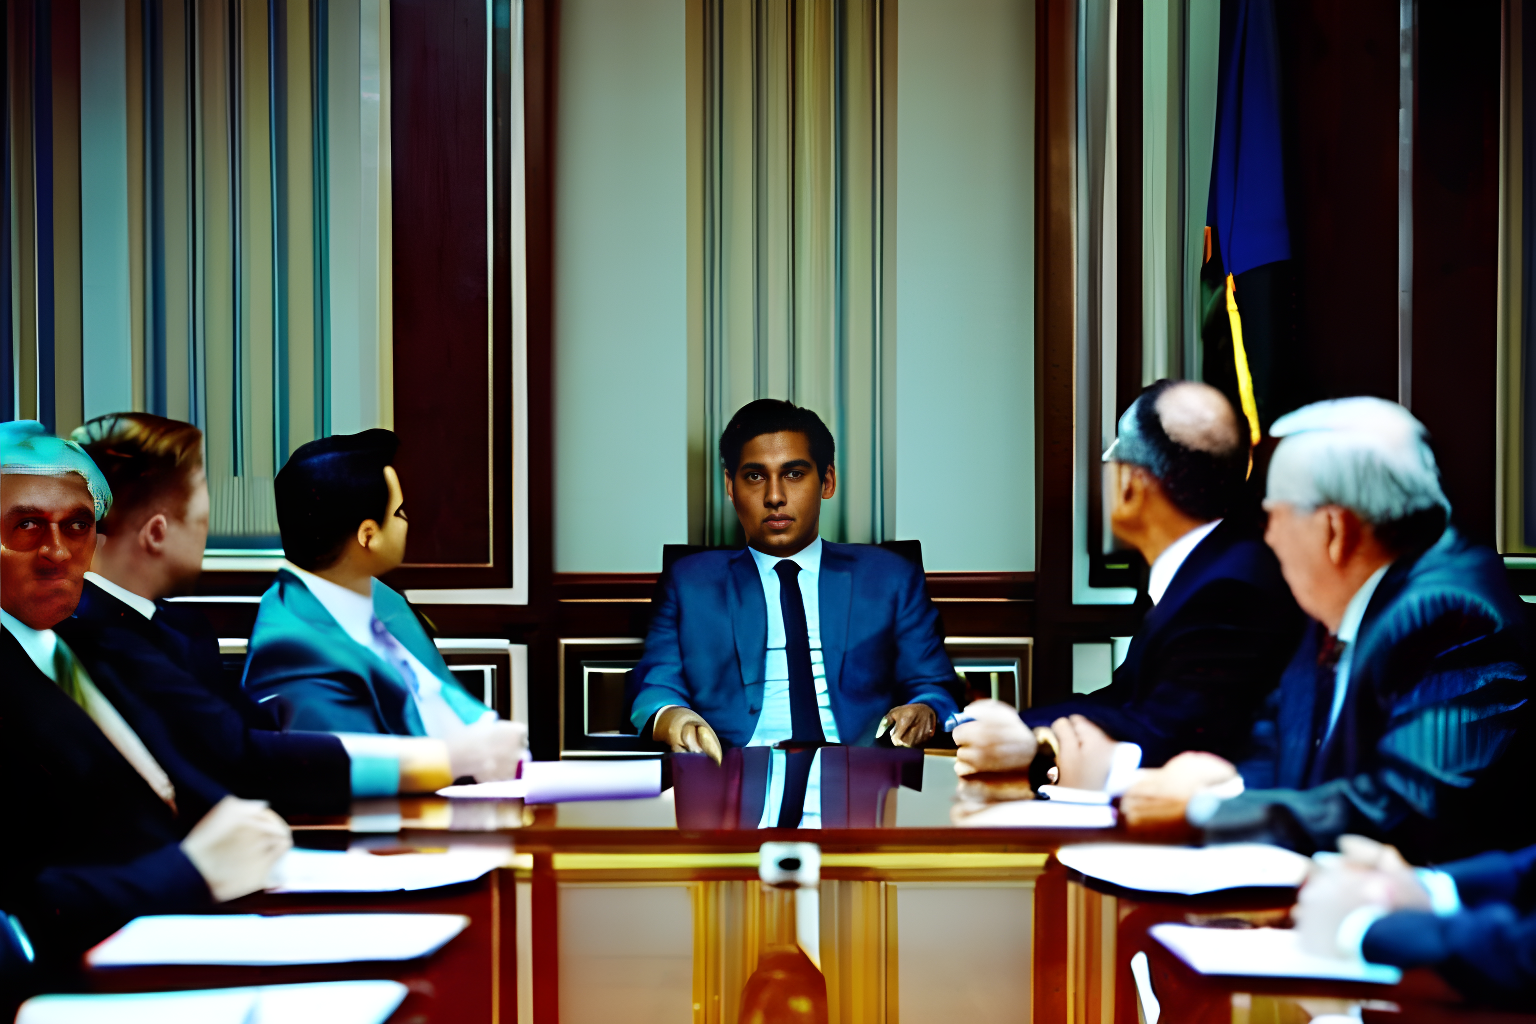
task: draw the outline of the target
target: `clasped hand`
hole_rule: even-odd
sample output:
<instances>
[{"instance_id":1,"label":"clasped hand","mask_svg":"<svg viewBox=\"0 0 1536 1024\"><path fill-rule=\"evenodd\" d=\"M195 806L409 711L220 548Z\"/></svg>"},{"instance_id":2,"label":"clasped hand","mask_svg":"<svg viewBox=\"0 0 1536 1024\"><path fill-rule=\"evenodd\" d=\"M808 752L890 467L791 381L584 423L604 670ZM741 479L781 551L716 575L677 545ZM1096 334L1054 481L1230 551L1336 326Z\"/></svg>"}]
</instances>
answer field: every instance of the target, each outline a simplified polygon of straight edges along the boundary
<instances>
[{"instance_id":1,"label":"clasped hand","mask_svg":"<svg viewBox=\"0 0 1536 1024\"><path fill-rule=\"evenodd\" d=\"M1340 927L1349 915L1362 907L1376 906L1387 912L1409 909L1430 910L1431 901L1416 873L1395 847L1356 835L1344 835L1339 838L1339 857L1314 860L1308 878L1299 893L1292 917L1304 948L1318 955L1347 957L1355 952L1338 947Z\"/></svg>"},{"instance_id":2,"label":"clasped hand","mask_svg":"<svg viewBox=\"0 0 1536 1024\"><path fill-rule=\"evenodd\" d=\"M1029 798L1033 795L1028 772L1042 744L1052 747L1058 760L1051 781L1070 788L1102 789L1107 779L1116 741L1095 724L1079 714L1056 719L1050 728L1029 729L1014 708L998 700L975 701L965 709L972 720L957 727L952 734L957 746L955 770L960 779L958 794L962 802L981 803Z\"/></svg>"}]
</instances>

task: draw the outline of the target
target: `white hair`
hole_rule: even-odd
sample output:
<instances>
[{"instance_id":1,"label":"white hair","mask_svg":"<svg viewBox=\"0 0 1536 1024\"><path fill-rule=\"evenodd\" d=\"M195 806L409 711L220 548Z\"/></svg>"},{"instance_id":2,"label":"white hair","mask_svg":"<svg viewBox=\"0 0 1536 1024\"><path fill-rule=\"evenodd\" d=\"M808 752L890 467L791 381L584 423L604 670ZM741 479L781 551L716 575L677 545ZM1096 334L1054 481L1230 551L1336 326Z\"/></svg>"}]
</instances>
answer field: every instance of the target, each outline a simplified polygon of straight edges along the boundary
<instances>
[{"instance_id":1,"label":"white hair","mask_svg":"<svg viewBox=\"0 0 1536 1024\"><path fill-rule=\"evenodd\" d=\"M1450 515L1450 504L1441 487L1439 473L1423 424L1397 403L1371 397L1354 397L1313 403L1277 419L1270 434L1283 439L1272 456L1267 479L1267 498L1308 509L1335 504L1349 509L1371 524L1391 522L1438 507Z\"/></svg>"}]
</instances>

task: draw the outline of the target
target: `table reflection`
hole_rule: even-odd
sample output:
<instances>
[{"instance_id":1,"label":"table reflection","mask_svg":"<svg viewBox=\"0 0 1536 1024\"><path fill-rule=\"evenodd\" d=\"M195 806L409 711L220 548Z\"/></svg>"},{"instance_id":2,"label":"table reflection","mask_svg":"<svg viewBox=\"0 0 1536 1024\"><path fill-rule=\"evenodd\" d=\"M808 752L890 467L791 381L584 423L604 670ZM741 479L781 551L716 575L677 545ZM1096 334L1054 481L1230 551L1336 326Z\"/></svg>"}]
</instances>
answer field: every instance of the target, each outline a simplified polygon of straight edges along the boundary
<instances>
[{"instance_id":1,"label":"table reflection","mask_svg":"<svg viewBox=\"0 0 1536 1024\"><path fill-rule=\"evenodd\" d=\"M670 758L677 827L692 830L775 828L790 813L802 828L854 828L895 827L898 803L891 795L901 787L922 791L925 759L921 750L839 746L824 746L813 750L789 751L765 747L727 749L720 765L704 754L675 754ZM796 757L808 758L810 789L795 784ZM784 809L801 793L811 793L802 817Z\"/></svg>"}]
</instances>

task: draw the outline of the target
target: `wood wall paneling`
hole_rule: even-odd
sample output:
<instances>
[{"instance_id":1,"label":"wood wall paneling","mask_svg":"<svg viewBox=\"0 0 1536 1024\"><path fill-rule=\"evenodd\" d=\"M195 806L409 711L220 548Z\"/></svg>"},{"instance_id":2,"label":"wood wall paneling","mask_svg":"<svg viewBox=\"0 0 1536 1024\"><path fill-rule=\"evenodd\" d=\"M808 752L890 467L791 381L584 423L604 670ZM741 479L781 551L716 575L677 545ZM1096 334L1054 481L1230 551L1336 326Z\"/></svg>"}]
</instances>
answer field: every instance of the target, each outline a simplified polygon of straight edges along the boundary
<instances>
[{"instance_id":1,"label":"wood wall paneling","mask_svg":"<svg viewBox=\"0 0 1536 1024\"><path fill-rule=\"evenodd\" d=\"M1372 0L1343 4L1322 0L1309 2L1279 9L1285 52L1281 67L1289 72L1287 116L1292 164L1287 169L1292 202L1293 257L1297 265L1299 358L1305 363L1309 399L1363 394L1397 399L1397 213L1398 3L1393 0Z\"/></svg>"},{"instance_id":2,"label":"wood wall paneling","mask_svg":"<svg viewBox=\"0 0 1536 1024\"><path fill-rule=\"evenodd\" d=\"M1417 101L1413 178L1414 262L1412 388L1411 409L1430 430L1455 523L1477 543L1495 544L1498 244L1501 77L1501 7L1498 0L1427 0L1418 4Z\"/></svg>"},{"instance_id":3,"label":"wood wall paneling","mask_svg":"<svg viewBox=\"0 0 1536 1024\"><path fill-rule=\"evenodd\" d=\"M529 655L530 744L535 758L551 758L558 752L557 634L552 621L555 612L553 560L553 308L555 137L558 98L556 89L559 34L559 0L524 0L524 116L526 235L526 281L528 482L530 614L537 625L529 634Z\"/></svg>"},{"instance_id":4,"label":"wood wall paneling","mask_svg":"<svg viewBox=\"0 0 1536 1024\"><path fill-rule=\"evenodd\" d=\"M491 317L493 241L498 281L506 281L506 232L492 229L486 124L487 24L485 0L394 0L390 9L395 425L403 443L396 461L413 523L405 566L395 586L510 586L508 523L510 488L510 324L508 316ZM506 221L505 180L501 180L494 212L498 228ZM495 164L504 170L508 152L503 138L496 138Z\"/></svg>"}]
</instances>

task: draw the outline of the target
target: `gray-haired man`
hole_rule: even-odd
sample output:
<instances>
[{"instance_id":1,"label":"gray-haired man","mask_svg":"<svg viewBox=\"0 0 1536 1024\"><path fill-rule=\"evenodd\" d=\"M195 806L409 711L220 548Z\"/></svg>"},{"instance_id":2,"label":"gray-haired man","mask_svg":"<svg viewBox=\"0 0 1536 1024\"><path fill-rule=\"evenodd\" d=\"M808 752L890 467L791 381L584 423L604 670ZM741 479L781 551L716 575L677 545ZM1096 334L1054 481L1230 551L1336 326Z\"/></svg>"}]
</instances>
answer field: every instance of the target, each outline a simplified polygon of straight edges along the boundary
<instances>
[{"instance_id":1,"label":"gray-haired man","mask_svg":"<svg viewBox=\"0 0 1536 1024\"><path fill-rule=\"evenodd\" d=\"M1514 809L1530 788L1520 736L1530 697L1524 612L1494 551L1472 545L1447 524L1450 512L1423 426L1399 405L1378 399L1354 398L1313 404L1277 420L1271 432L1282 439L1272 459L1267 485L1268 542L1299 605L1315 620L1285 672L1260 731L1261 753L1237 768L1209 754L1184 754L1131 788L1121 805L1132 825L1182 816L1216 840L1262 839L1310 851L1331 848L1342 833L1358 833L1394 842L1411 856L1434 859L1529 842L1533 818Z\"/></svg>"}]
</instances>

